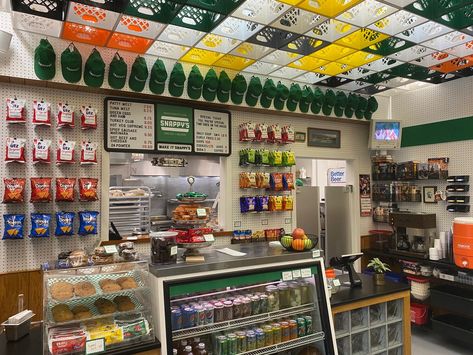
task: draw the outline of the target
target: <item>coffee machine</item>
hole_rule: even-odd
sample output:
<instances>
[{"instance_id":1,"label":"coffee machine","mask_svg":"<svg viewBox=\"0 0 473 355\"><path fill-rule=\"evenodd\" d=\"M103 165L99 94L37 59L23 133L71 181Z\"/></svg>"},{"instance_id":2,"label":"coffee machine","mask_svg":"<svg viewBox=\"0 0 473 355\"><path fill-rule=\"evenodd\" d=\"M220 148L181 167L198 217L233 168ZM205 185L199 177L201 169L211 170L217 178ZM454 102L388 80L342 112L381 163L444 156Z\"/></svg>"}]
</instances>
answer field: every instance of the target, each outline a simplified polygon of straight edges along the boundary
<instances>
[{"instance_id":1,"label":"coffee machine","mask_svg":"<svg viewBox=\"0 0 473 355\"><path fill-rule=\"evenodd\" d=\"M389 216L389 224L393 227L395 234L394 243L390 247L390 251L397 254L419 257L427 259L429 258L429 248L433 247L436 234L436 214L426 213L420 213L401 211L391 212Z\"/></svg>"}]
</instances>

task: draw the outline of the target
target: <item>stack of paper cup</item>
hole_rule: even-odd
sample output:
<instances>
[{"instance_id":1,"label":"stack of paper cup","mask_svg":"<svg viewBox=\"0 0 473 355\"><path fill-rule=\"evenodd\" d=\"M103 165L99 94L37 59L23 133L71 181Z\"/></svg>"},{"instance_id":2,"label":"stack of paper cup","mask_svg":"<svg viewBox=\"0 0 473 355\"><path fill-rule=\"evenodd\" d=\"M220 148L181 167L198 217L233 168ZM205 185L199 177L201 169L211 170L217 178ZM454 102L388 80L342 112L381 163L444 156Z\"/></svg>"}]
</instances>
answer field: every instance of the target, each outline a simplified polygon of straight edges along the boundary
<instances>
[{"instance_id":1,"label":"stack of paper cup","mask_svg":"<svg viewBox=\"0 0 473 355\"><path fill-rule=\"evenodd\" d=\"M429 256L430 260L438 260L440 259L439 254L439 253L438 249L434 247L435 248L429 248Z\"/></svg>"},{"instance_id":2,"label":"stack of paper cup","mask_svg":"<svg viewBox=\"0 0 473 355\"><path fill-rule=\"evenodd\" d=\"M442 251L441 240L439 239L435 239L434 242L434 247L437 251L438 259L434 259L434 260L438 260L442 258Z\"/></svg>"},{"instance_id":3,"label":"stack of paper cup","mask_svg":"<svg viewBox=\"0 0 473 355\"><path fill-rule=\"evenodd\" d=\"M439 234L442 251L442 259L445 259L447 255L448 245L447 236L445 232L440 232L440 234Z\"/></svg>"}]
</instances>

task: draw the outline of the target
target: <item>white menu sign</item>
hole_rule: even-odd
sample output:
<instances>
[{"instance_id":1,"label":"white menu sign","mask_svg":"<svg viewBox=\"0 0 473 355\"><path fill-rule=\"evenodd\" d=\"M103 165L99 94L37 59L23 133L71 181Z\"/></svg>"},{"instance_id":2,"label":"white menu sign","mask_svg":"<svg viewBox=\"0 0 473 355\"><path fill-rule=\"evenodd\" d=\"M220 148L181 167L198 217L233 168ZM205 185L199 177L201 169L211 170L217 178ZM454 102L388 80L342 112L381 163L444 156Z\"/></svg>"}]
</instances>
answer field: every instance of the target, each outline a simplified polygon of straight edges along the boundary
<instances>
[{"instance_id":1,"label":"white menu sign","mask_svg":"<svg viewBox=\"0 0 473 355\"><path fill-rule=\"evenodd\" d=\"M197 153L209 154L228 155L231 153L230 148L230 113L201 110L196 109L194 112L194 151Z\"/></svg>"},{"instance_id":2,"label":"white menu sign","mask_svg":"<svg viewBox=\"0 0 473 355\"><path fill-rule=\"evenodd\" d=\"M106 150L131 151L155 151L155 129L154 125L155 119L155 109L153 103L134 102L117 100L108 100L107 105Z\"/></svg>"}]
</instances>

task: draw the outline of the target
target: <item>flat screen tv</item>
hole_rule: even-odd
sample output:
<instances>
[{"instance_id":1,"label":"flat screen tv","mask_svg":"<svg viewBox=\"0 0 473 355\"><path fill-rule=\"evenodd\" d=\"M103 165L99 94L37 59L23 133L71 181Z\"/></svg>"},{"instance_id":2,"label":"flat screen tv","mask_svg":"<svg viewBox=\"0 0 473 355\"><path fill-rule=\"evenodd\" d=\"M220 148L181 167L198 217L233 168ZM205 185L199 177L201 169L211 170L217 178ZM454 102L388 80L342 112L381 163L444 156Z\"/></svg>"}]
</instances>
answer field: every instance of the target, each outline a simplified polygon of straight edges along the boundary
<instances>
[{"instance_id":1,"label":"flat screen tv","mask_svg":"<svg viewBox=\"0 0 473 355\"><path fill-rule=\"evenodd\" d=\"M398 120L372 120L371 122L369 144L369 148L373 150L395 150L400 149L402 132L402 122Z\"/></svg>"}]
</instances>

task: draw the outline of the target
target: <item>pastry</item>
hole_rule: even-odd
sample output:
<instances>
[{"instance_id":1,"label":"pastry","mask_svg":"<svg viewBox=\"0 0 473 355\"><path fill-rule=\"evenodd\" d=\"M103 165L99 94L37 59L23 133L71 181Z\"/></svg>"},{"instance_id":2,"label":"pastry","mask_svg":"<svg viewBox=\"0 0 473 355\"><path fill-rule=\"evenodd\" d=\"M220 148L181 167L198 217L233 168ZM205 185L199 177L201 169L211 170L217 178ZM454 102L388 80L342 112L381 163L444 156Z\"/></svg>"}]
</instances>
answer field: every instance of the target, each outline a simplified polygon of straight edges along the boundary
<instances>
[{"instance_id":1,"label":"pastry","mask_svg":"<svg viewBox=\"0 0 473 355\"><path fill-rule=\"evenodd\" d=\"M61 301L67 300L73 297L73 291L74 287L71 283L65 282L60 281L53 284L50 289L50 292L53 299Z\"/></svg>"},{"instance_id":2,"label":"pastry","mask_svg":"<svg viewBox=\"0 0 473 355\"><path fill-rule=\"evenodd\" d=\"M135 278L130 277L121 277L116 280L123 290L124 289L131 289L139 287L134 279Z\"/></svg>"},{"instance_id":3,"label":"pastry","mask_svg":"<svg viewBox=\"0 0 473 355\"><path fill-rule=\"evenodd\" d=\"M109 279L103 279L105 280L100 280L99 283L101 288L105 293L112 292L120 291L122 288L115 280Z\"/></svg>"},{"instance_id":4,"label":"pastry","mask_svg":"<svg viewBox=\"0 0 473 355\"><path fill-rule=\"evenodd\" d=\"M73 312L70 309L67 305L63 304L59 304L55 306L51 309L51 311L52 315L55 322L64 322L68 321L73 320L74 316Z\"/></svg>"},{"instance_id":5,"label":"pastry","mask_svg":"<svg viewBox=\"0 0 473 355\"><path fill-rule=\"evenodd\" d=\"M85 281L77 283L74 286L74 292L76 296L81 297L85 297L93 295L96 293L95 287L89 282L88 281Z\"/></svg>"},{"instance_id":6,"label":"pastry","mask_svg":"<svg viewBox=\"0 0 473 355\"><path fill-rule=\"evenodd\" d=\"M91 318L93 316L89 308L83 305L76 305L72 310L73 315L74 313L74 319L78 320Z\"/></svg>"},{"instance_id":7,"label":"pastry","mask_svg":"<svg viewBox=\"0 0 473 355\"><path fill-rule=\"evenodd\" d=\"M107 299L102 298L98 298L94 303L98 310L101 314L108 314L116 312L117 308L117 306L111 301Z\"/></svg>"},{"instance_id":8,"label":"pastry","mask_svg":"<svg viewBox=\"0 0 473 355\"><path fill-rule=\"evenodd\" d=\"M135 309L136 308L135 304L131 301L130 297L126 296L116 296L114 299L114 301L117 305L119 311L130 311Z\"/></svg>"},{"instance_id":9,"label":"pastry","mask_svg":"<svg viewBox=\"0 0 473 355\"><path fill-rule=\"evenodd\" d=\"M90 311L88 307L84 305L80 304L78 305L73 308L72 307L72 311L74 314L84 312Z\"/></svg>"}]
</instances>

